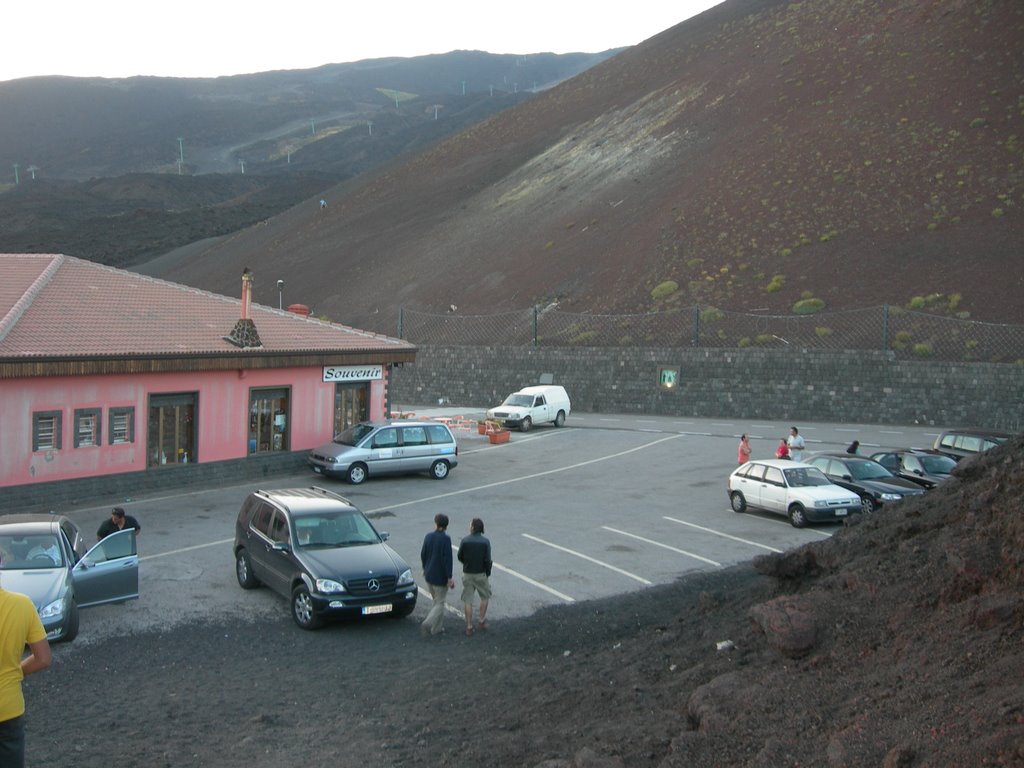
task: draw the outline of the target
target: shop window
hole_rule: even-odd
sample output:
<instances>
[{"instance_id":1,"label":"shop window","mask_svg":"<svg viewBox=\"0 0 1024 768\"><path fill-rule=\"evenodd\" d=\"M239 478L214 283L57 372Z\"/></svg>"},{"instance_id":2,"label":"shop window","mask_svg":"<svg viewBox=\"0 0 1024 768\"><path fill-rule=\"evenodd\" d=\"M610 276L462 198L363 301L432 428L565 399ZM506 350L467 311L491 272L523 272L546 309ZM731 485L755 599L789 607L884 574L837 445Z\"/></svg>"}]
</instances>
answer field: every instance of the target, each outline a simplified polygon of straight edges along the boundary
<instances>
[{"instance_id":1,"label":"shop window","mask_svg":"<svg viewBox=\"0 0 1024 768\"><path fill-rule=\"evenodd\" d=\"M62 411L44 411L33 413L33 451L60 450L62 438Z\"/></svg>"},{"instance_id":2,"label":"shop window","mask_svg":"<svg viewBox=\"0 0 1024 768\"><path fill-rule=\"evenodd\" d=\"M131 407L117 407L109 409L108 414L109 424L108 429L109 441L110 445L119 444L134 443L134 421L135 409Z\"/></svg>"},{"instance_id":3,"label":"shop window","mask_svg":"<svg viewBox=\"0 0 1024 768\"><path fill-rule=\"evenodd\" d=\"M97 408L89 409L75 409L74 414L74 448L100 446L100 421L101 411Z\"/></svg>"},{"instance_id":4,"label":"shop window","mask_svg":"<svg viewBox=\"0 0 1024 768\"><path fill-rule=\"evenodd\" d=\"M268 452L285 451L289 449L288 415L289 411L289 389L250 389L249 422L249 437L248 450L249 454Z\"/></svg>"},{"instance_id":5,"label":"shop window","mask_svg":"<svg viewBox=\"0 0 1024 768\"><path fill-rule=\"evenodd\" d=\"M190 463L197 460L195 439L196 433L197 393L181 393L154 395L150 396L147 426L147 444L148 466L152 467Z\"/></svg>"}]
</instances>

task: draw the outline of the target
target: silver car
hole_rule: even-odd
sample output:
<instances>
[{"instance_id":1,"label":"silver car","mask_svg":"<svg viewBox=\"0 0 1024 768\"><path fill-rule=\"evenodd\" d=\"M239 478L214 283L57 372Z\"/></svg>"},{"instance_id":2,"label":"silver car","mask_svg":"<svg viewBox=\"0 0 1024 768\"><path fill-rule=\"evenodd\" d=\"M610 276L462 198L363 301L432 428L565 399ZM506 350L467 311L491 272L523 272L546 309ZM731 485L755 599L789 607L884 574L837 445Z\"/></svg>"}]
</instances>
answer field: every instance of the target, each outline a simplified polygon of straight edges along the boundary
<instances>
[{"instance_id":1,"label":"silver car","mask_svg":"<svg viewBox=\"0 0 1024 768\"><path fill-rule=\"evenodd\" d=\"M32 600L38 611L49 640L70 642L77 636L79 628L79 608L124 601L138 598L138 560L134 529L119 530L89 548L76 525L66 516L47 514L21 514L0 517L0 582L5 590L25 594Z\"/></svg>"},{"instance_id":2,"label":"silver car","mask_svg":"<svg viewBox=\"0 0 1024 768\"><path fill-rule=\"evenodd\" d=\"M311 451L308 458L309 465L315 473L347 480L353 484L360 484L368 478L382 475L427 472L435 479L444 479L452 468L458 465L458 447L451 430L443 423L428 421L388 420L359 423L337 435L334 440Z\"/></svg>"}]
</instances>

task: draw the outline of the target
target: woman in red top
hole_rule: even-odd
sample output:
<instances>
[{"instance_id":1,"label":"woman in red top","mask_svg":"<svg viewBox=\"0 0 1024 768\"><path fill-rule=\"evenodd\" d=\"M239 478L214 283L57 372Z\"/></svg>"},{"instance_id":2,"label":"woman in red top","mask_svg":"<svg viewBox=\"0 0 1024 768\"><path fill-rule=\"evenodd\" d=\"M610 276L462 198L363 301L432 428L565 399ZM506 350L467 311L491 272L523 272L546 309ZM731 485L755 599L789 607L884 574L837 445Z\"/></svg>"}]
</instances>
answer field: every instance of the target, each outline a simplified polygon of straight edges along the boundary
<instances>
[{"instance_id":1,"label":"woman in red top","mask_svg":"<svg viewBox=\"0 0 1024 768\"><path fill-rule=\"evenodd\" d=\"M784 438L780 440L779 445L776 450L775 453L776 458L781 459L786 459L790 458L789 450L787 440Z\"/></svg>"},{"instance_id":2,"label":"woman in red top","mask_svg":"<svg viewBox=\"0 0 1024 768\"><path fill-rule=\"evenodd\" d=\"M750 460L751 452L751 448L747 434L742 434L738 448L738 463L743 464Z\"/></svg>"}]
</instances>

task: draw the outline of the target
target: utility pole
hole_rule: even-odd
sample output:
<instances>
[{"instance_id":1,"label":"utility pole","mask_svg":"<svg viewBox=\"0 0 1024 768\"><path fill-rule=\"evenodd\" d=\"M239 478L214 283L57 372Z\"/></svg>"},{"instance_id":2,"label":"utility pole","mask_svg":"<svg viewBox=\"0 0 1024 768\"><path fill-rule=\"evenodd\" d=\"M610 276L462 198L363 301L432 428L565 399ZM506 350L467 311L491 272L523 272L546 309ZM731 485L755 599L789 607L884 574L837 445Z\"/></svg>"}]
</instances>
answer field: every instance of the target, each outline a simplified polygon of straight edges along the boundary
<instances>
[{"instance_id":1,"label":"utility pole","mask_svg":"<svg viewBox=\"0 0 1024 768\"><path fill-rule=\"evenodd\" d=\"M373 123L372 121L368 121L368 135L372 135L372 127Z\"/></svg>"},{"instance_id":2,"label":"utility pole","mask_svg":"<svg viewBox=\"0 0 1024 768\"><path fill-rule=\"evenodd\" d=\"M493 97L494 89L494 88L493 84L489 86L490 96Z\"/></svg>"},{"instance_id":3,"label":"utility pole","mask_svg":"<svg viewBox=\"0 0 1024 768\"><path fill-rule=\"evenodd\" d=\"M239 159L239 161L241 168L241 174L244 175L245 171L245 163L243 159Z\"/></svg>"},{"instance_id":4,"label":"utility pole","mask_svg":"<svg viewBox=\"0 0 1024 768\"><path fill-rule=\"evenodd\" d=\"M434 120L436 121L438 118L438 113L439 109L442 105L435 104L434 106L433 104L434 112Z\"/></svg>"},{"instance_id":5,"label":"utility pole","mask_svg":"<svg viewBox=\"0 0 1024 768\"><path fill-rule=\"evenodd\" d=\"M466 82L464 79L462 82L461 80L462 90L462 95L465 96L466 94Z\"/></svg>"},{"instance_id":6,"label":"utility pole","mask_svg":"<svg viewBox=\"0 0 1024 768\"><path fill-rule=\"evenodd\" d=\"M311 119L310 122L311 131L311 135L315 135L316 131L315 126L315 120Z\"/></svg>"},{"instance_id":7,"label":"utility pole","mask_svg":"<svg viewBox=\"0 0 1024 768\"><path fill-rule=\"evenodd\" d=\"M279 279L277 282L277 286L279 294L279 310L283 310L283 289L285 284L284 280Z\"/></svg>"},{"instance_id":8,"label":"utility pole","mask_svg":"<svg viewBox=\"0 0 1024 768\"><path fill-rule=\"evenodd\" d=\"M13 166L15 178L15 182L17 186L20 182L18 173L19 165L19 164L14 162Z\"/></svg>"}]
</instances>

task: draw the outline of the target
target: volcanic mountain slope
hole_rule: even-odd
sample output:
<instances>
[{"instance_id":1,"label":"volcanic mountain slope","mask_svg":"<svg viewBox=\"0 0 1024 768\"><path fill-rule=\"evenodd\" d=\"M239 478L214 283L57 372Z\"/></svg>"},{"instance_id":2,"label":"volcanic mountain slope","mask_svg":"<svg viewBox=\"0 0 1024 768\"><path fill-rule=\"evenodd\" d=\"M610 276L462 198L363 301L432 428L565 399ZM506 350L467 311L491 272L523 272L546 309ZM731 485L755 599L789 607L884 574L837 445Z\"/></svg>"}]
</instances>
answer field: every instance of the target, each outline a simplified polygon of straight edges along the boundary
<instances>
[{"instance_id":1,"label":"volcanic mountain slope","mask_svg":"<svg viewBox=\"0 0 1024 768\"><path fill-rule=\"evenodd\" d=\"M558 301L563 309L591 312L641 312L692 304L787 314L800 298L819 298L829 309L907 303L915 296L943 297L935 305L976 319L1021 322L1024 279L1017 267L1024 234L1020 129L1024 106L1024 6L1013 0L879 3L844 0L730 0L406 161L334 188L324 212L313 201L224 241L152 263L145 271L233 296L243 267L255 270L257 300L273 304L275 279L288 276L289 297L334 320L393 334L398 307L480 313Z\"/></svg>"}]
</instances>

